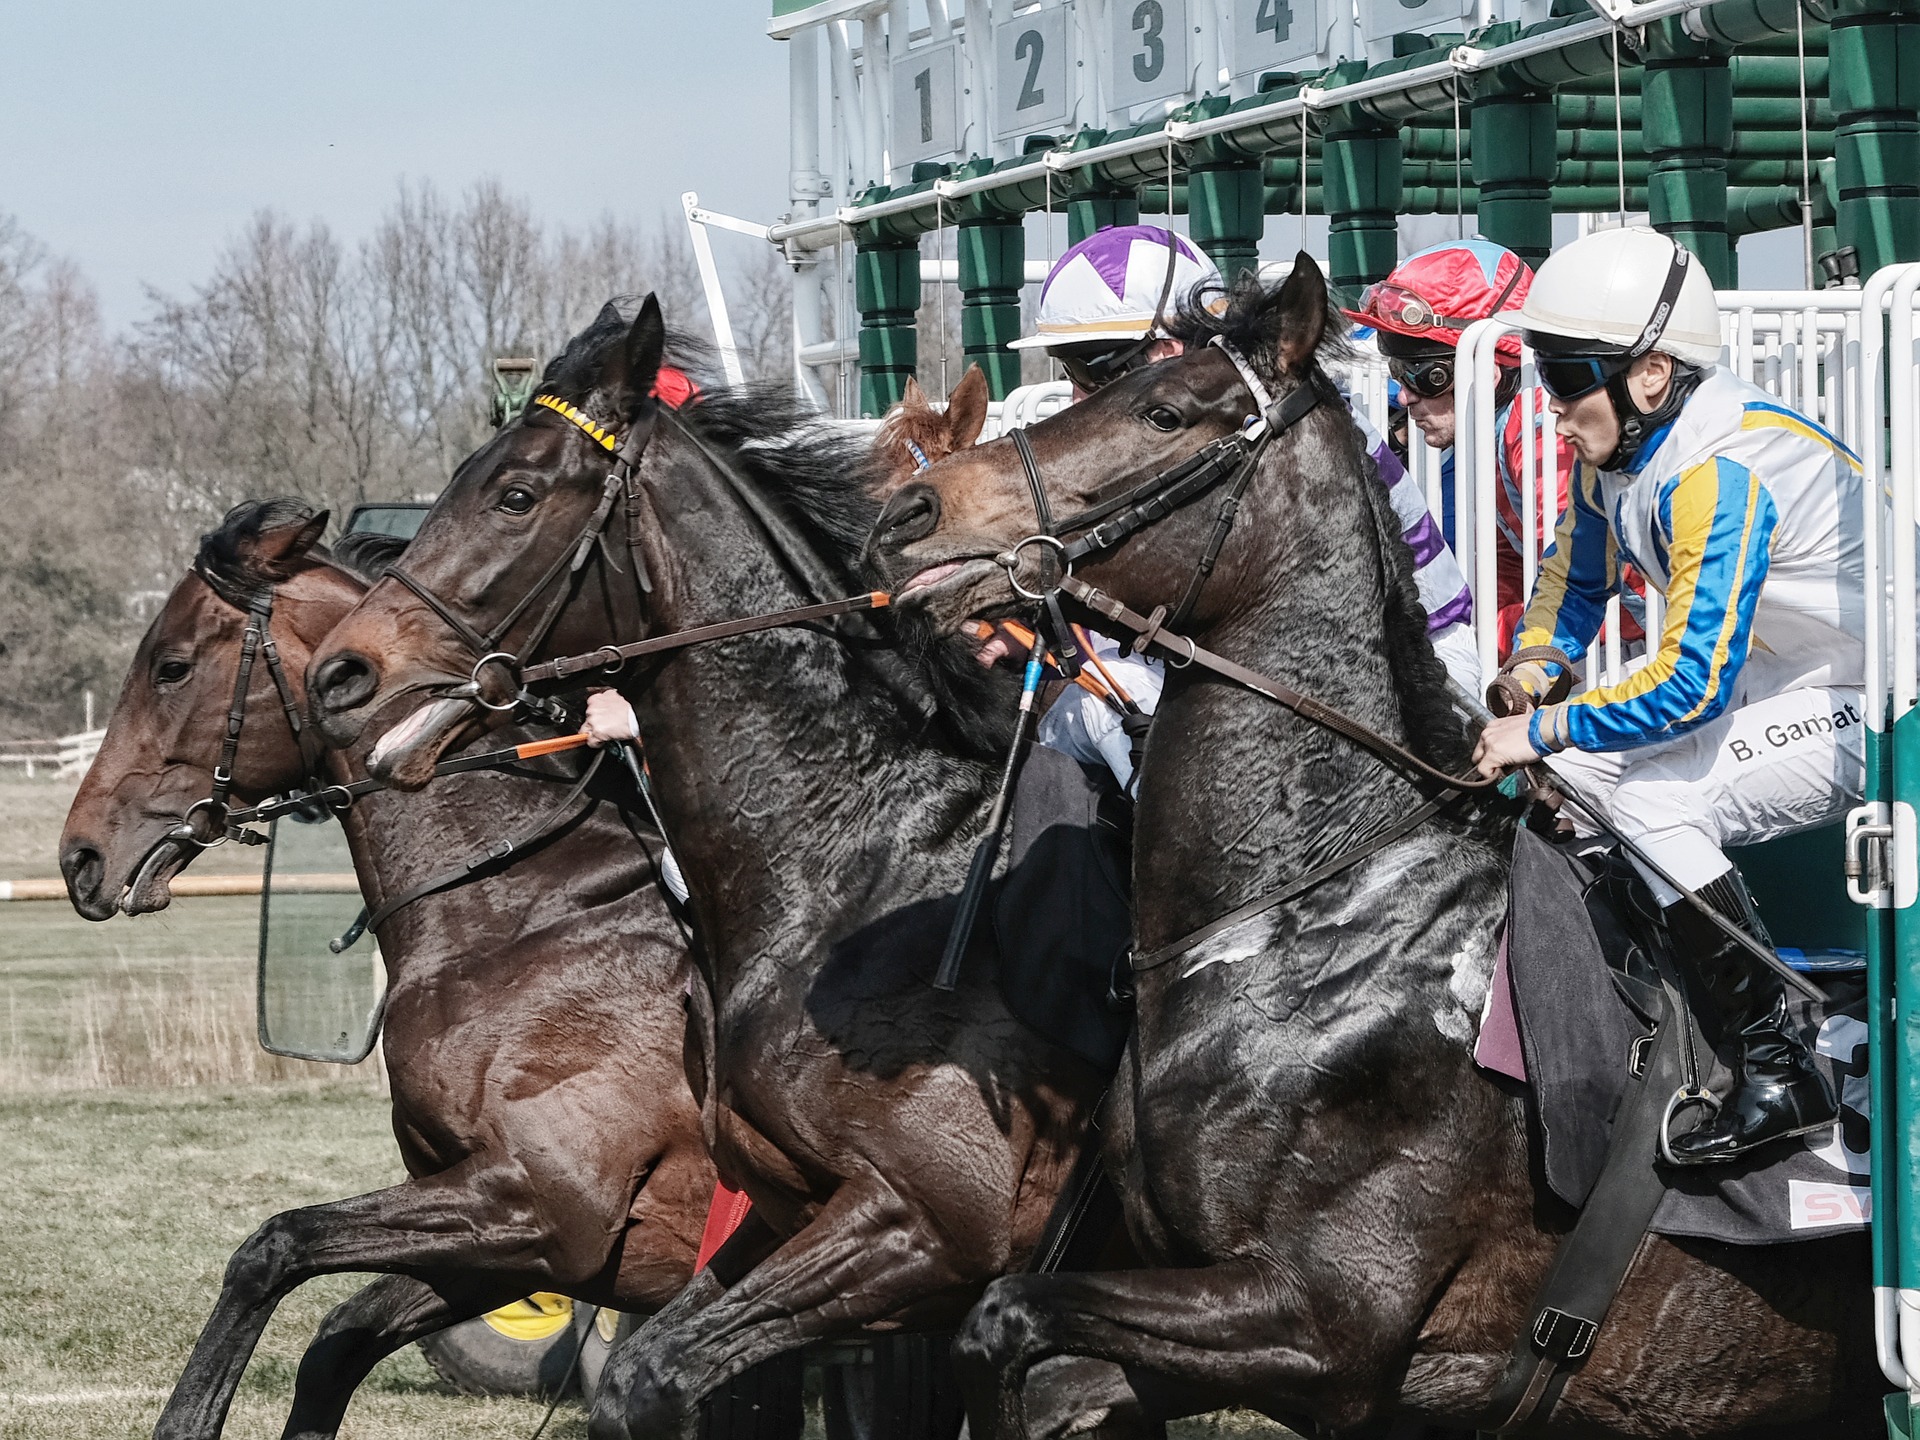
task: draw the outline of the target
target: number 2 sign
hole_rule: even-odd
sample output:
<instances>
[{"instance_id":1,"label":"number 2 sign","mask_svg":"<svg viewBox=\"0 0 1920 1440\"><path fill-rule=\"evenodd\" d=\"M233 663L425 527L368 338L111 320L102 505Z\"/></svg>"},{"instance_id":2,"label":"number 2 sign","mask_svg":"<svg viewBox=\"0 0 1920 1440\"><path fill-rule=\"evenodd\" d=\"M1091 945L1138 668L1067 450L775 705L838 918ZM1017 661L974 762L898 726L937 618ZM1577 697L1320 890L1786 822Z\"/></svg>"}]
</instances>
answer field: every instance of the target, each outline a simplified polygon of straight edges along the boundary
<instances>
[{"instance_id":1,"label":"number 2 sign","mask_svg":"<svg viewBox=\"0 0 1920 1440\"><path fill-rule=\"evenodd\" d=\"M950 40L908 51L893 62L892 135L891 163L896 167L952 154L959 146L957 43Z\"/></svg>"},{"instance_id":2,"label":"number 2 sign","mask_svg":"<svg viewBox=\"0 0 1920 1440\"><path fill-rule=\"evenodd\" d=\"M994 35L997 76L994 119L996 137L1005 138L1025 135L1068 124L1074 112L1074 73L1069 52L1068 10L1055 6L1000 25Z\"/></svg>"},{"instance_id":3,"label":"number 2 sign","mask_svg":"<svg viewBox=\"0 0 1920 1440\"><path fill-rule=\"evenodd\" d=\"M1112 61L1109 91L1115 110L1186 94L1190 85L1189 43L1192 31L1187 0L1110 0L1110 53Z\"/></svg>"}]
</instances>

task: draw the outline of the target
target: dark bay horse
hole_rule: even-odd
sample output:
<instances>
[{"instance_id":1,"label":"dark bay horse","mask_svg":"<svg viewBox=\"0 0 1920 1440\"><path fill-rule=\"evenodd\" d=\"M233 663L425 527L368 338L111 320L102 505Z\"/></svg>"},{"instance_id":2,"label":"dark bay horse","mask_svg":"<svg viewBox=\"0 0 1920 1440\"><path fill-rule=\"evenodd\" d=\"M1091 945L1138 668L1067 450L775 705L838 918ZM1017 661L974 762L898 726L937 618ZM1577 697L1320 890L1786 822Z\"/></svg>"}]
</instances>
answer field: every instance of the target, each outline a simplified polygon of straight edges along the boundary
<instances>
[{"instance_id":1,"label":"dark bay horse","mask_svg":"<svg viewBox=\"0 0 1920 1440\"><path fill-rule=\"evenodd\" d=\"M872 1327L937 1328L963 1316L988 1280L1027 1262L1080 1149L1103 1076L1020 1026L997 993L982 925L956 992L929 987L1005 747L1013 694L967 655L896 648L846 625L770 632L676 653L618 681L639 715L661 815L691 888L694 929L715 1008L702 1035L705 1113L722 1177L751 1194L755 1216L686 1292L612 1357L593 1423L595 1434L688 1434L699 1398L739 1369L812 1340ZM309 672L316 711L336 740L386 730L376 760L397 782L422 783L443 748L481 719L465 695L477 657L458 632L495 628L573 553L584 561L544 652L569 652L866 590L852 563L877 511L869 447L834 436L778 392L712 393L677 416L646 399L662 345L659 310L650 297L630 325L612 306L547 369L536 404L461 467L411 547L405 585L389 578L331 636ZM644 435L645 447L610 511L603 508L617 446ZM991 693L996 724L976 728L970 718Z\"/></svg>"},{"instance_id":2,"label":"dark bay horse","mask_svg":"<svg viewBox=\"0 0 1920 1440\"><path fill-rule=\"evenodd\" d=\"M1138 974L1136 1045L1116 1087L1115 1160L1130 1228L1151 1267L1123 1273L1010 1277L992 1285L955 1344L975 1440L1015 1440L1038 1428L1021 1407L1021 1377L1050 1357L1086 1357L1330 1433L1374 1432L1401 1417L1477 1426L1569 1215L1530 1166L1524 1098L1473 1067L1471 1050L1505 903L1508 836L1497 819L1436 820L1302 895L1187 949L1180 939L1414 813L1425 793L1367 749L1181 660L1177 642L1146 751L1137 812L1134 901L1138 955L1171 959ZM1028 432L1051 513L1065 517L1151 481L1260 410L1224 338L1283 401L1306 385L1324 400L1270 444L1183 636L1343 710L1455 775L1467 772L1467 742L1448 710L1399 537L1346 410L1315 359L1330 329L1324 280L1303 254L1283 288L1238 287L1224 318L1184 315L1185 354L1139 371ZM1867 1240L1851 1235L1769 1249L1650 1238L1589 1357L1553 1411L1556 1433L1615 1436L1862 1436L1878 1432L1880 1383L1871 1354ZM896 492L879 521L871 549L905 600L947 627L1009 611L1016 597L998 556L1042 527L1016 445L999 440L954 456ZM1222 489L1080 563L1077 574L1143 615L1179 600L1214 528ZM1027 545L1013 561L1027 589L1041 583L1042 545Z\"/></svg>"},{"instance_id":3,"label":"dark bay horse","mask_svg":"<svg viewBox=\"0 0 1920 1440\"><path fill-rule=\"evenodd\" d=\"M232 1257L218 1301L157 1428L161 1437L216 1436L252 1349L281 1297L312 1276L349 1270L386 1273L331 1313L302 1363L286 1435L318 1439L335 1433L353 1390L378 1360L423 1335L541 1289L632 1312L659 1310L690 1278L714 1177L682 1062L686 947L617 804L601 800L514 866L400 909L379 932L390 984L384 1040L399 1150L411 1178L387 1190L273 1216ZM272 587L271 633L298 705L309 652L363 595L367 583L314 545L327 519L289 501L242 506L202 542L198 570L181 579L142 641L98 757L75 798L60 853L74 907L92 920L164 908L170 880L195 852L163 837L209 789L235 687L245 610L233 603ZM454 777L424 796L365 796L343 818L357 868L369 896L393 895L534 819L564 793L574 756ZM252 668L233 774L236 803L284 793L306 781L311 762L294 739L266 663ZM357 756L337 753L322 762L335 783L357 770Z\"/></svg>"}]
</instances>

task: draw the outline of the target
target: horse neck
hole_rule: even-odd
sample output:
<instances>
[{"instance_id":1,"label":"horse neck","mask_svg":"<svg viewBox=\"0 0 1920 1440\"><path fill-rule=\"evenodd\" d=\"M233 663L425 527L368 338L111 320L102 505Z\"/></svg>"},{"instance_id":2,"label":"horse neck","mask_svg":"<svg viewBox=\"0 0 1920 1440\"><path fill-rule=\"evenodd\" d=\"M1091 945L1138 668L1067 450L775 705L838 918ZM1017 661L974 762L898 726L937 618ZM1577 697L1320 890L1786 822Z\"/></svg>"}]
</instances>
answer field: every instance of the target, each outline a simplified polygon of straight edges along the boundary
<instances>
[{"instance_id":1,"label":"horse neck","mask_svg":"<svg viewBox=\"0 0 1920 1440\"><path fill-rule=\"evenodd\" d=\"M794 945L812 945L913 900L957 889L963 846L992 782L992 767L929 743L922 723L874 678L859 653L836 637L829 631L778 630L683 650L624 688L639 717L659 808L677 857L690 882L704 957L722 1001L743 981L747 967L788 967ZM676 630L828 599L799 583L740 504L714 482L692 499L670 479L654 492L666 557L656 578L654 630ZM862 589L850 572L838 577L842 595Z\"/></svg>"},{"instance_id":2,"label":"horse neck","mask_svg":"<svg viewBox=\"0 0 1920 1440\"><path fill-rule=\"evenodd\" d=\"M1159 945L1337 855L1423 802L1422 794L1404 776L1352 741L1263 697L1192 671L1170 670L1142 778L1137 816L1136 913L1142 947ZM1347 713L1398 744L1406 738L1385 615L1388 577L1365 476L1338 473L1315 484L1318 499L1294 486L1283 514L1275 514L1275 487L1292 482L1269 461L1235 530L1242 544L1262 536L1266 551L1242 562L1241 577L1216 576L1217 592L1247 597L1192 633L1200 644ZM1360 556L1351 564L1329 565L1329 556Z\"/></svg>"}]
</instances>

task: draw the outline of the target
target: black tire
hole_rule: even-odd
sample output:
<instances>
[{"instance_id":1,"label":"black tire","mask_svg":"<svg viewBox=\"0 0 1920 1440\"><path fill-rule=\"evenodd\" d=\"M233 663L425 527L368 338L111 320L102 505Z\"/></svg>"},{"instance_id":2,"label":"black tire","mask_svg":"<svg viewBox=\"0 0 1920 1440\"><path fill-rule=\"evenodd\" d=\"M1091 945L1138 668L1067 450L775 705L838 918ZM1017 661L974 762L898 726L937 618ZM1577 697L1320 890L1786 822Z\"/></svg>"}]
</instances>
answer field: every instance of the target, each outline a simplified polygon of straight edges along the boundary
<instances>
[{"instance_id":1,"label":"black tire","mask_svg":"<svg viewBox=\"0 0 1920 1440\"><path fill-rule=\"evenodd\" d=\"M435 1372L458 1392L473 1395L536 1395L549 1398L570 1384L576 1345L572 1302L558 1295L537 1295L423 1338L418 1345Z\"/></svg>"},{"instance_id":2,"label":"black tire","mask_svg":"<svg viewBox=\"0 0 1920 1440\"><path fill-rule=\"evenodd\" d=\"M872 1343L872 1365L830 1364L822 1368L823 1419L828 1440L956 1440L964 1417L964 1405L949 1357L949 1336L896 1335L877 1338Z\"/></svg>"},{"instance_id":3,"label":"black tire","mask_svg":"<svg viewBox=\"0 0 1920 1440\"><path fill-rule=\"evenodd\" d=\"M602 1375L612 1349L636 1329L642 1317L628 1313L582 1305L575 1306L574 1329L581 1346L578 1374L578 1390L584 1405L591 1409L598 1392Z\"/></svg>"},{"instance_id":4,"label":"black tire","mask_svg":"<svg viewBox=\"0 0 1920 1440\"><path fill-rule=\"evenodd\" d=\"M804 1426L803 1355L795 1350L769 1360L730 1381L706 1400L701 1409L700 1440L798 1440Z\"/></svg>"}]
</instances>

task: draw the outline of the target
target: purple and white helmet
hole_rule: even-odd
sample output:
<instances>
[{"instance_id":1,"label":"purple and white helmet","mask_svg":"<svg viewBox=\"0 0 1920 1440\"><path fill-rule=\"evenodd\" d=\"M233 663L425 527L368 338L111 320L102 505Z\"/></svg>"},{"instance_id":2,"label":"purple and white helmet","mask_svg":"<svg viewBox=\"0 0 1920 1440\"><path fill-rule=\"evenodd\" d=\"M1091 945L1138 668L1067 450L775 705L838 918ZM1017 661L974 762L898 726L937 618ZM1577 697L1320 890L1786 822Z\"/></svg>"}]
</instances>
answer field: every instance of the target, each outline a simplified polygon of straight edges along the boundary
<instances>
[{"instance_id":1,"label":"purple and white helmet","mask_svg":"<svg viewBox=\"0 0 1920 1440\"><path fill-rule=\"evenodd\" d=\"M1049 272L1042 289L1034 335L1009 343L1015 349L1137 339L1154 330L1156 321L1171 317L1197 284L1219 281L1219 270L1189 239L1163 227L1138 225L1103 229L1067 250ZM1167 286L1170 257L1173 269L1171 289Z\"/></svg>"}]
</instances>

